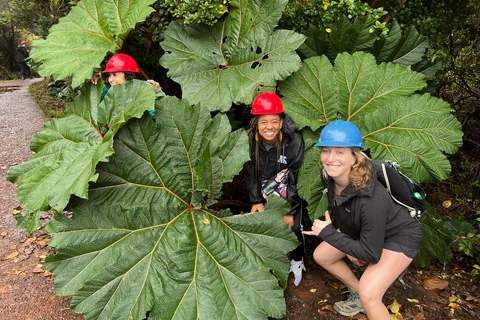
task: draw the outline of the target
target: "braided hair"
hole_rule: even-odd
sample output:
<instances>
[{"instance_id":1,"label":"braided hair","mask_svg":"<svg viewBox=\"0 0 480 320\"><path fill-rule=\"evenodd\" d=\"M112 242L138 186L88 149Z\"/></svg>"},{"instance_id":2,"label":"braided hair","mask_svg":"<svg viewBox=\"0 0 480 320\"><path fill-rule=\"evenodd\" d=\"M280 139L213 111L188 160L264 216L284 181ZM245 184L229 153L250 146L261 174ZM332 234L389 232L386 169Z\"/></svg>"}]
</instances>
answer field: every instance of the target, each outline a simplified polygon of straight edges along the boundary
<instances>
[{"instance_id":1,"label":"braided hair","mask_svg":"<svg viewBox=\"0 0 480 320\"><path fill-rule=\"evenodd\" d=\"M255 176L257 180L259 176L259 166L260 168L259 159L259 146L261 142L262 144L262 139L259 134L258 123L260 115L252 115L250 122L250 127L247 132L249 139L250 145L253 141L255 144ZM283 137L281 130L277 136L276 135L274 142L274 146L276 143L277 149L277 172L281 171L280 170L280 163L278 160L281 155L281 142ZM283 113L279 113L280 119L285 119L285 113L281 112Z\"/></svg>"}]
</instances>

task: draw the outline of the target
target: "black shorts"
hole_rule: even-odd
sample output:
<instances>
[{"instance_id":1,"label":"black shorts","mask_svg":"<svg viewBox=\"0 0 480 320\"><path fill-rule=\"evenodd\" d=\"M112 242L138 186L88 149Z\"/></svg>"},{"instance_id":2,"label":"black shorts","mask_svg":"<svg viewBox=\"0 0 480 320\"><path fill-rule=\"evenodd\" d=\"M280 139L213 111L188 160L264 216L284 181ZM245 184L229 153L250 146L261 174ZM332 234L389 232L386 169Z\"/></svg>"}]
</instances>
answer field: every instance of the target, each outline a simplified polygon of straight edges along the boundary
<instances>
[{"instance_id":1,"label":"black shorts","mask_svg":"<svg viewBox=\"0 0 480 320\"><path fill-rule=\"evenodd\" d=\"M395 237L391 239L386 240L383 247L386 249L397 252L400 252L404 254L409 258L414 259L418 252L422 242L423 236L423 231L421 225L416 221L409 226L405 228Z\"/></svg>"},{"instance_id":2,"label":"black shorts","mask_svg":"<svg viewBox=\"0 0 480 320\"><path fill-rule=\"evenodd\" d=\"M391 242L388 242L384 243L384 249L402 253L408 257L412 259L414 259L417 254L419 250L420 249L415 249L407 247L403 245L393 242L389 241Z\"/></svg>"}]
</instances>

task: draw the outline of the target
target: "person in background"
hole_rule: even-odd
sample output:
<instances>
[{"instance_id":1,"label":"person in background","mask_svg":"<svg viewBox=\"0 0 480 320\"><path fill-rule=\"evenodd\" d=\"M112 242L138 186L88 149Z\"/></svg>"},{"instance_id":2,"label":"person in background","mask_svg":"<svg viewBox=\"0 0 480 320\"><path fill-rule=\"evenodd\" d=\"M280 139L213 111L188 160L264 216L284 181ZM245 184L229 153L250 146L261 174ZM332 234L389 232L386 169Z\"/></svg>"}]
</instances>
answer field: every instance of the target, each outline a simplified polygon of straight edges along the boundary
<instances>
[{"instance_id":1,"label":"person in background","mask_svg":"<svg viewBox=\"0 0 480 320\"><path fill-rule=\"evenodd\" d=\"M250 202L252 206L251 212L263 211L267 196L273 193L287 200L291 206L291 210L284 218L286 225L293 230L301 244L294 250L287 254L291 260L291 267L289 271L294 273L294 283L297 287L302 279L302 270L305 271L303 257L305 253L302 220L302 202L297 191L297 174L303 161L304 147L304 142L300 134L296 133L294 121L284 113L282 101L275 93L266 92L257 96L252 105L250 127L248 132L250 147L250 160L245 167L245 179L249 193ZM273 181L277 177L277 182Z\"/></svg>"},{"instance_id":2,"label":"person in background","mask_svg":"<svg viewBox=\"0 0 480 320\"><path fill-rule=\"evenodd\" d=\"M370 160L361 152L363 145L361 132L353 123L340 120L329 123L322 131L316 146L321 146L322 178L330 208L337 224L338 230L332 224L329 211L325 211L325 221L315 219L311 231L304 231L304 234L318 236L323 240L313 254L315 261L347 286L351 294L346 301L336 302L333 307L337 312L345 316L352 316L360 312L366 312L369 320L390 320L389 312L382 302L382 298L386 291L395 280L407 267L416 255L421 245L423 234L421 226L417 220L411 217L406 208L394 202L384 186L378 181ZM344 260L345 257L357 266L367 266L359 281Z\"/></svg>"},{"instance_id":3,"label":"person in background","mask_svg":"<svg viewBox=\"0 0 480 320\"><path fill-rule=\"evenodd\" d=\"M27 63L27 59L29 58L29 54L30 50L26 47L27 43L26 41L21 41L17 48L17 55L16 59L17 63L19 63L21 67L21 71L22 79L25 80L27 76L27 73L29 78L33 78L32 77L31 71Z\"/></svg>"}]
</instances>

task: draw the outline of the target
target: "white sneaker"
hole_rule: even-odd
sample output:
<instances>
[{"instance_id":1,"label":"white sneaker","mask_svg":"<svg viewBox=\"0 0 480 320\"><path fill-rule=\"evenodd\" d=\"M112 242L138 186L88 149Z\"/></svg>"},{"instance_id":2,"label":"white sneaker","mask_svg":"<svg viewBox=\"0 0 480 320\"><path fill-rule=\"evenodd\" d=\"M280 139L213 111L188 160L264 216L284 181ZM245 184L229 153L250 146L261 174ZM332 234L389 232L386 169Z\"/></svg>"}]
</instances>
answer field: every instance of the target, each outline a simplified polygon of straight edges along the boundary
<instances>
[{"instance_id":1,"label":"white sneaker","mask_svg":"<svg viewBox=\"0 0 480 320\"><path fill-rule=\"evenodd\" d=\"M292 259L290 262L291 262L291 268L290 266L289 272L293 272L294 274L294 282L295 286L298 286L302 279L302 270L305 271L306 271L306 269L304 265L303 259L300 261L296 261Z\"/></svg>"}]
</instances>

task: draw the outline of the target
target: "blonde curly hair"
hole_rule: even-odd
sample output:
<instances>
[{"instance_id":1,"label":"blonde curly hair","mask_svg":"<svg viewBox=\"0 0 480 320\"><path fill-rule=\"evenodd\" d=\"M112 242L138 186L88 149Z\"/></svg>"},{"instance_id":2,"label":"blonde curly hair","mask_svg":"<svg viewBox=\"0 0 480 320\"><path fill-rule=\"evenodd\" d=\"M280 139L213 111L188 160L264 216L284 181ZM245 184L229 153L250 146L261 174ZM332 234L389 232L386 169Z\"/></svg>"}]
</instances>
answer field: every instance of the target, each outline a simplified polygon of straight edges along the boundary
<instances>
[{"instance_id":1,"label":"blonde curly hair","mask_svg":"<svg viewBox=\"0 0 480 320\"><path fill-rule=\"evenodd\" d=\"M360 148L351 148L353 154L356 159L356 163L353 165L349 175L350 184L354 190L360 190L365 188L369 186L373 181L373 177L371 161L368 158L361 150Z\"/></svg>"}]
</instances>

